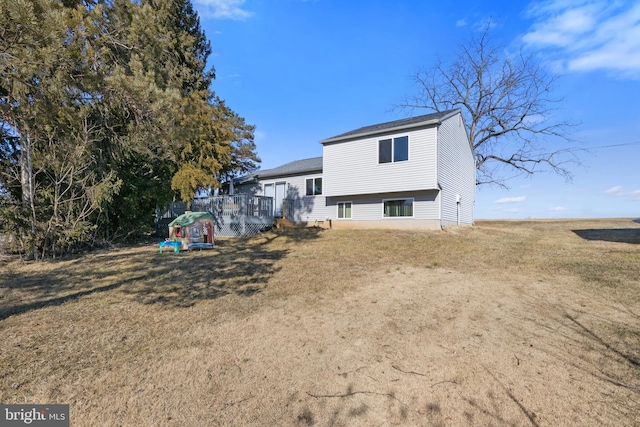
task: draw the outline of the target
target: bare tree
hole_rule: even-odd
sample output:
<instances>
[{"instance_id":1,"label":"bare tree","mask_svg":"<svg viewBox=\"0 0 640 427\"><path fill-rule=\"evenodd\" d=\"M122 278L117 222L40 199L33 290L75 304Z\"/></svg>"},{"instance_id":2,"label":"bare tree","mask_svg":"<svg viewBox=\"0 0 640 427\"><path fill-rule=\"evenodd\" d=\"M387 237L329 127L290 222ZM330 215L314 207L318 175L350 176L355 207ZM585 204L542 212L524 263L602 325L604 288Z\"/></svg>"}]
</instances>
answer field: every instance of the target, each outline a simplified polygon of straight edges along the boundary
<instances>
[{"instance_id":1,"label":"bare tree","mask_svg":"<svg viewBox=\"0 0 640 427\"><path fill-rule=\"evenodd\" d=\"M477 184L491 183L506 187L504 174L508 171L529 175L539 171L550 169L568 179L572 177L567 165L579 162L574 148L560 148L550 149L544 145L548 137L564 143L571 142L567 132L572 125L567 122L554 120L553 114L562 100L553 96L553 90L557 77L548 74L532 55L526 55L520 52L516 55L509 55L491 39L490 28L488 24L483 33L461 46L454 61L448 67L439 62L432 68L419 70L412 78L418 87L418 93L405 99L398 107L411 108L425 108L439 112L457 108L461 108L473 148L478 172Z\"/></svg>"}]
</instances>

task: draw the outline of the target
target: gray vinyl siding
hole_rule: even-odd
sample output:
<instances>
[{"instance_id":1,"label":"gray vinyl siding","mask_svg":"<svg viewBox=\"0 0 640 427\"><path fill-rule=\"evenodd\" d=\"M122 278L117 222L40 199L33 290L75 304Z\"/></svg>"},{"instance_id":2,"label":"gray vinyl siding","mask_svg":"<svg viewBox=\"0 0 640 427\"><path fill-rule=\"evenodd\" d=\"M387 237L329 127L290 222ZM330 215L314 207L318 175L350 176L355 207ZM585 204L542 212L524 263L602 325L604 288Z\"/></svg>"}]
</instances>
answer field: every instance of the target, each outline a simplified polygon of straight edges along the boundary
<instances>
[{"instance_id":1,"label":"gray vinyl siding","mask_svg":"<svg viewBox=\"0 0 640 427\"><path fill-rule=\"evenodd\" d=\"M322 195L306 196L306 179L322 177L322 172L318 172L308 174L275 178L260 180L260 188L259 195L264 195L264 185L285 182L287 185L285 199L293 200L294 206L294 218L290 218L293 222L307 221L311 222L318 221L324 221L328 216L328 210L326 204L326 196ZM324 186L324 177L323 179L323 188Z\"/></svg>"},{"instance_id":2,"label":"gray vinyl siding","mask_svg":"<svg viewBox=\"0 0 640 427\"><path fill-rule=\"evenodd\" d=\"M323 157L294 162L263 172L268 178L261 179L256 187L248 186L241 191L255 191L259 195L264 195L264 185L269 184L286 183L285 198L295 210L289 220L301 223L330 220L335 224L345 228L352 227L381 228L401 228L418 227L437 228L456 223L458 219L457 195L461 196L460 211L460 224L472 224L475 199L476 173L475 162L461 114L454 110L429 121L413 124L401 131L398 125L390 132L388 125L383 129L373 127L374 136L364 133L346 134L323 141ZM391 139L408 136L408 160L379 164L379 140ZM413 217L385 218L383 214L384 200L413 198ZM306 196L306 179L323 177L323 195ZM339 202L351 202L351 219L337 219ZM293 166L299 167L303 165L308 168L291 170Z\"/></svg>"},{"instance_id":3,"label":"gray vinyl siding","mask_svg":"<svg viewBox=\"0 0 640 427\"><path fill-rule=\"evenodd\" d=\"M468 139L462 115L458 114L443 121L438 130L438 182L441 188L441 199L442 219L443 223L457 223L457 210L456 195L461 195L460 212L460 224L472 224L475 194L476 171L474 157Z\"/></svg>"},{"instance_id":4,"label":"gray vinyl siding","mask_svg":"<svg viewBox=\"0 0 640 427\"><path fill-rule=\"evenodd\" d=\"M412 219L435 220L439 219L439 203L437 190L430 190L428 191L389 193L370 195L363 195L332 197L327 197L327 208L330 213L328 217L336 221L349 221L349 219L337 219L337 204L340 202L352 202L352 221L402 221L410 218L383 218L383 200L398 199L406 199L410 198L414 199Z\"/></svg>"},{"instance_id":5,"label":"gray vinyl siding","mask_svg":"<svg viewBox=\"0 0 640 427\"><path fill-rule=\"evenodd\" d=\"M334 143L324 143L323 151L324 195L328 197L347 195L361 195L403 191L417 191L437 188L436 171L436 126L430 126L425 128L409 131L389 133ZM408 161L378 164L378 141L395 137L408 136L409 152L409 157Z\"/></svg>"}]
</instances>

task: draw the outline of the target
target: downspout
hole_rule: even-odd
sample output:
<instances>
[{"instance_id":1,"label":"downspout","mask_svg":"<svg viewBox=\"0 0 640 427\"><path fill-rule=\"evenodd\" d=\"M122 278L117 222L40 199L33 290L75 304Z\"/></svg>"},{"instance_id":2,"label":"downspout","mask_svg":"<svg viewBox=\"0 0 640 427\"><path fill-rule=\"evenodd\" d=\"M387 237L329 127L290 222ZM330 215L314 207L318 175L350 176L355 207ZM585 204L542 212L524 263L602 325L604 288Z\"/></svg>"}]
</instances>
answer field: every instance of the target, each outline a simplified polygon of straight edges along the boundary
<instances>
[{"instance_id":1,"label":"downspout","mask_svg":"<svg viewBox=\"0 0 640 427\"><path fill-rule=\"evenodd\" d=\"M440 184L440 183L437 184L438 190L438 210L439 214L440 230L444 229L444 227L442 217L442 188Z\"/></svg>"},{"instance_id":2,"label":"downspout","mask_svg":"<svg viewBox=\"0 0 640 427\"><path fill-rule=\"evenodd\" d=\"M436 135L435 142L435 172L438 191L438 217L440 224L440 229L443 230L442 209L442 188L439 182L439 161L440 161L438 140L439 124L435 128Z\"/></svg>"}]
</instances>

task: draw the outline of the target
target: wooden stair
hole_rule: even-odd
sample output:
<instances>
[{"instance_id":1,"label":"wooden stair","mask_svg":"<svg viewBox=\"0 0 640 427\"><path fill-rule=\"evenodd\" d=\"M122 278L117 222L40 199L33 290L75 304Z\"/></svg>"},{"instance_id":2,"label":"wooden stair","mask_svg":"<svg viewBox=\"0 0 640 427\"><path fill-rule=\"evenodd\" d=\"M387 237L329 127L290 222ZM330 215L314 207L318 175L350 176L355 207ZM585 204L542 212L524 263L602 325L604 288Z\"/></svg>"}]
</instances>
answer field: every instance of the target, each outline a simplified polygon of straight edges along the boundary
<instances>
[{"instance_id":1,"label":"wooden stair","mask_svg":"<svg viewBox=\"0 0 640 427\"><path fill-rule=\"evenodd\" d=\"M274 225L277 229L294 228L296 227L289 219L279 218L275 219L274 220Z\"/></svg>"}]
</instances>

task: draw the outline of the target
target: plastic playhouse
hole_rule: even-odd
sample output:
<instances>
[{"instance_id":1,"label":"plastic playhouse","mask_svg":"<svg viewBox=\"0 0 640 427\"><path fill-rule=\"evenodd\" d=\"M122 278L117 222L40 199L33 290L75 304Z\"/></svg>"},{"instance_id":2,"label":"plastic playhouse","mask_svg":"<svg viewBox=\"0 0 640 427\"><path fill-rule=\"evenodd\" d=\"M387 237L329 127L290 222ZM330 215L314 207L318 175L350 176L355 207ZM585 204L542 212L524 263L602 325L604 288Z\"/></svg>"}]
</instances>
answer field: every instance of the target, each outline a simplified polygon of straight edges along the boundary
<instances>
[{"instance_id":1,"label":"plastic playhouse","mask_svg":"<svg viewBox=\"0 0 640 427\"><path fill-rule=\"evenodd\" d=\"M164 248L171 248L176 254L181 250L187 250L191 251L195 248L203 249L204 248L213 248L215 243L214 236L214 218L209 212L194 212L188 211L175 219L168 225L169 231L169 238L160 243L160 253L162 253Z\"/></svg>"}]
</instances>

